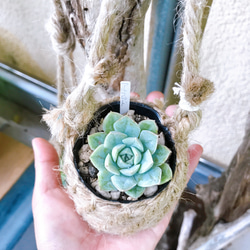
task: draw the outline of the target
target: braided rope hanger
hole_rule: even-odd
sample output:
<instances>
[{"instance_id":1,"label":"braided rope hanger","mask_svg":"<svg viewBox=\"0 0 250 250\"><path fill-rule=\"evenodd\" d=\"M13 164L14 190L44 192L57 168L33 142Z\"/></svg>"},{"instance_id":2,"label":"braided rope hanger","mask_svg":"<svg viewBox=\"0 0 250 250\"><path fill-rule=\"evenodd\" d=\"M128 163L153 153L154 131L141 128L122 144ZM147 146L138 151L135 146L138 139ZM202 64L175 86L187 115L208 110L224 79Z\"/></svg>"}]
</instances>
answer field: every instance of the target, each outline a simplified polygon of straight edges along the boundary
<instances>
[{"instance_id":1,"label":"braided rope hanger","mask_svg":"<svg viewBox=\"0 0 250 250\"><path fill-rule=\"evenodd\" d=\"M98 86L94 84L96 76L100 75L100 70L105 58L95 61L86 68L83 81L76 87L63 104L63 82L62 77L57 77L62 84L62 88L59 95L61 102L61 106L48 112L44 117L51 130L52 136L52 140L56 145L60 155L63 159L62 170L67 178L67 192L74 201L77 212L96 230L113 234L130 234L153 226L161 220L164 216L172 207L179 198L186 185L188 162L188 156L187 152L188 144L188 136L191 130L197 127L201 119L201 111L198 106L213 92L213 85L210 81L199 76L199 53L202 33L201 26L203 10L206 5L206 0L186 0L183 21L184 25L183 30L183 73L180 86L175 87L174 91L179 94L181 99L178 108L173 117L167 117L162 111L157 109L162 117L163 124L168 127L174 140L177 153L177 157L176 170L173 179L165 190L155 197L151 199L139 201L134 203L122 204L100 199L86 189L79 179L73 161L73 155L72 151L76 139L82 134L94 112L103 104L96 99L95 94ZM56 31L65 35L65 32L68 32L65 39L56 39L56 43L59 43L60 51L56 50L59 56L59 66L62 69L58 72L61 76L63 72L63 56L68 55L74 50L75 39L71 38L74 34L67 18L63 19L65 16L60 0L53 0L58 10L55 15ZM111 0L103 0L102 6L108 5ZM96 47L93 47L92 53L97 56Z\"/></svg>"}]
</instances>

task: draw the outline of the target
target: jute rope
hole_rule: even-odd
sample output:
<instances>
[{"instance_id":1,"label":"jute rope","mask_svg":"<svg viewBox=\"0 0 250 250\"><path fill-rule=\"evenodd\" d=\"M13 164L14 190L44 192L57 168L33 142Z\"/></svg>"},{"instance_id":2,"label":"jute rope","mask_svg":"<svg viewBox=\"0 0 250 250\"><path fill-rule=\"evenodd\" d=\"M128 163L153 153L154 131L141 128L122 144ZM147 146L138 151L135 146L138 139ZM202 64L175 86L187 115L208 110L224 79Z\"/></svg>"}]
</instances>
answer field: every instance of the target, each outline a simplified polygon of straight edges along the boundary
<instances>
[{"instance_id":1,"label":"jute rope","mask_svg":"<svg viewBox=\"0 0 250 250\"><path fill-rule=\"evenodd\" d=\"M58 99L59 105L63 104L65 91L65 86L67 86L65 82L65 57L69 58L70 62L71 74L71 79L72 83L70 87L74 87L76 84L76 79L75 66L73 56L73 52L75 48L75 37L72 30L68 19L64 12L62 5L60 0L53 0L55 10L50 22L47 28L51 36L52 43L53 47L57 54L58 67L57 70L57 81Z\"/></svg>"},{"instance_id":2,"label":"jute rope","mask_svg":"<svg viewBox=\"0 0 250 250\"><path fill-rule=\"evenodd\" d=\"M188 145L188 137L190 132L199 126L202 114L199 105L211 95L214 90L213 83L199 75L199 54L202 37L202 20L204 9L207 3L207 0L187 0L183 3L185 4L185 9L183 17L183 70L181 84L179 88L180 100L179 105L172 119L173 126L170 128L173 136L178 154L177 161L177 166L181 167L186 176L188 164L188 157L187 153Z\"/></svg>"},{"instance_id":3,"label":"jute rope","mask_svg":"<svg viewBox=\"0 0 250 250\"><path fill-rule=\"evenodd\" d=\"M201 118L201 112L197 107L213 92L213 84L207 80L199 76L199 51L202 32L201 31L201 24L203 9L206 3L206 0L186 0L185 4L183 36L183 54L184 58L182 84L175 90L180 93L181 100L180 105L175 114L172 118L166 116L158 107L154 106L161 116L162 123L169 128L174 139L177 153L177 157L176 170L173 178L167 188L160 193L154 198L126 204L104 200L96 196L86 188L80 180L73 162L73 149L76 139L84 133L85 129L93 114L97 109L106 103L112 102L113 98L103 101L98 100L98 91L103 89L95 85L96 79L103 71L103 67L96 67L96 65L104 65L105 58L96 58L101 51L93 51L94 56L91 62L85 70L84 79L68 97L62 107L56 108L48 112L44 117L51 130L52 139L57 147L59 154L63 159L62 170L66 176L67 180L67 192L74 202L76 210L89 225L99 232L104 232L119 235L128 235L151 227L157 224L179 199L186 184L188 164L188 156L187 152L188 144L188 136L191 130L198 126ZM107 0L102 2L103 9L105 4L111 2ZM123 6L124 12L126 12L126 6ZM100 31L94 30L101 33L106 31Z\"/></svg>"}]
</instances>

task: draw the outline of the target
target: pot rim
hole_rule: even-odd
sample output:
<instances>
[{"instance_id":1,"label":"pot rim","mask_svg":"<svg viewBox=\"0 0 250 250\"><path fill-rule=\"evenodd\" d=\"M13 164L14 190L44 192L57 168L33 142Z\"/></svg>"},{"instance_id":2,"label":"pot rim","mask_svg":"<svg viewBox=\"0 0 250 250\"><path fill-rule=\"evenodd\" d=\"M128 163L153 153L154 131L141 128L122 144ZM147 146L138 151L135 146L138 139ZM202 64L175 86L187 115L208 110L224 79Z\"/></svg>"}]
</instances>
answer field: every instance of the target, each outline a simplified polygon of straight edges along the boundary
<instances>
[{"instance_id":1,"label":"pot rim","mask_svg":"<svg viewBox=\"0 0 250 250\"><path fill-rule=\"evenodd\" d=\"M81 181L85 186L87 188L95 195L100 198L111 202L126 203L137 202L143 200L152 198L156 196L160 193L167 187L171 180L161 185L158 185L158 190L152 195L148 197L143 195L136 200L115 200L109 199L104 197L95 190L88 182L84 180L80 173L78 166L79 161L79 157L78 152L84 144L87 144L87 137L89 134L91 129L98 124L100 124L101 119L105 117L111 111L119 113L120 101L116 101L105 105L100 108L94 113L93 118L88 124L85 132L83 136L79 137L76 141L73 148L73 159L74 165L78 173L78 175ZM165 140L165 144L172 152L167 160L167 162L172 170L173 175L174 175L176 163L176 151L173 139L172 138L170 132L167 127L163 126L161 123L161 117L159 113L154 109L148 105L143 103L135 102L130 102L130 110L134 110L136 114L143 115L155 121L159 129L159 133L163 132Z\"/></svg>"}]
</instances>

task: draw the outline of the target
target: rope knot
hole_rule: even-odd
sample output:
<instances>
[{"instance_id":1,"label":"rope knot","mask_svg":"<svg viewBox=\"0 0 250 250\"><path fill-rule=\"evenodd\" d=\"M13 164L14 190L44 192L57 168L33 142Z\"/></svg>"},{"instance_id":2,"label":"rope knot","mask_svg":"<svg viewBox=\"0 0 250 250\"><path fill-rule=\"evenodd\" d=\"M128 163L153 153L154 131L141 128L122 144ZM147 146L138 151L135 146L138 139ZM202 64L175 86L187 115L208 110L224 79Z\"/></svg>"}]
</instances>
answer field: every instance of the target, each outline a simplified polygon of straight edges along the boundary
<instances>
[{"instance_id":1,"label":"rope knot","mask_svg":"<svg viewBox=\"0 0 250 250\"><path fill-rule=\"evenodd\" d=\"M191 79L189 84L184 85L185 91L185 96L187 101L191 103L191 105L196 106L194 105L199 105L209 97L214 91L214 87L213 82L212 82L209 80L200 76L193 76Z\"/></svg>"},{"instance_id":2,"label":"rope knot","mask_svg":"<svg viewBox=\"0 0 250 250\"><path fill-rule=\"evenodd\" d=\"M183 110L190 111L196 111L200 109L199 105L205 100L213 93L214 89L213 83L207 79L204 78L199 76L192 76L188 83L183 84L183 86L177 83L175 83L175 87L173 87L173 91L175 95L179 95L180 96L180 100L179 105Z\"/></svg>"},{"instance_id":3,"label":"rope knot","mask_svg":"<svg viewBox=\"0 0 250 250\"><path fill-rule=\"evenodd\" d=\"M184 110L189 111L196 111L200 109L200 107L198 106L193 106L186 98L185 90L180 84L176 83L175 82L175 87L173 87L174 96L175 95L179 95L180 99L179 103L179 107Z\"/></svg>"},{"instance_id":4,"label":"rope knot","mask_svg":"<svg viewBox=\"0 0 250 250\"><path fill-rule=\"evenodd\" d=\"M47 29L51 36L52 44L53 47L56 52L60 55L66 55L75 49L75 38L73 33L68 19L64 14L60 12L60 16L56 16L59 14L55 13L54 14L51 19L47 26Z\"/></svg>"}]
</instances>

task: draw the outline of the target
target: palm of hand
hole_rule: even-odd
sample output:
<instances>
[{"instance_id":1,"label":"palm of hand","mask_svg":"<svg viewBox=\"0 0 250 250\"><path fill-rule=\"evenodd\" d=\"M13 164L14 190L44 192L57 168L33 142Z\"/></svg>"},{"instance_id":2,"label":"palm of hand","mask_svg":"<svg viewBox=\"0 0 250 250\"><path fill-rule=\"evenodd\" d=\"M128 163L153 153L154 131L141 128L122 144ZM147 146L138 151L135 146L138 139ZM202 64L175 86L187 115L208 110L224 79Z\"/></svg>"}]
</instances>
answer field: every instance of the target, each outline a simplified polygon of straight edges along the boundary
<instances>
[{"instance_id":1,"label":"palm of hand","mask_svg":"<svg viewBox=\"0 0 250 250\"><path fill-rule=\"evenodd\" d=\"M43 139L39 138L33 140L33 145L35 157L36 178L32 204L34 220L36 239L38 249L70 249L74 250L81 249L91 249L95 250L100 249L138 249L154 249L165 230L171 217L172 213L168 213L156 227L140 232L132 236L126 237L98 233L89 227L87 223L81 219L79 215L75 211L73 202L62 188L59 173L59 171L55 171L58 167L59 163L57 154L53 146ZM189 149L189 153L190 163L188 176L190 177L196 166L202 151L201 145L192 145ZM169 113L173 112L169 108Z\"/></svg>"},{"instance_id":2,"label":"palm of hand","mask_svg":"<svg viewBox=\"0 0 250 250\"><path fill-rule=\"evenodd\" d=\"M106 234L100 234L91 229L86 222L81 219L74 209L74 206L72 201L61 187L59 179L59 172L53 170L58 164L58 159L54 148L46 140L37 138L33 142L35 152L36 162L36 183L33 198L33 208L36 236L38 247L38 249L146 249L144 248L152 249L154 248L165 229L165 225L168 221L171 215L167 215L161 223L157 227L138 233L135 235L127 237L114 236Z\"/></svg>"}]
</instances>

